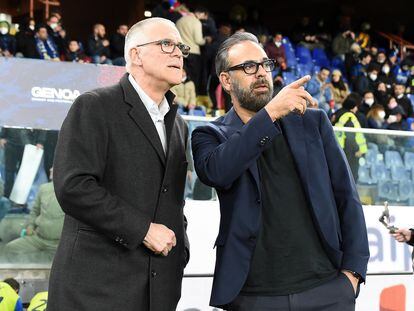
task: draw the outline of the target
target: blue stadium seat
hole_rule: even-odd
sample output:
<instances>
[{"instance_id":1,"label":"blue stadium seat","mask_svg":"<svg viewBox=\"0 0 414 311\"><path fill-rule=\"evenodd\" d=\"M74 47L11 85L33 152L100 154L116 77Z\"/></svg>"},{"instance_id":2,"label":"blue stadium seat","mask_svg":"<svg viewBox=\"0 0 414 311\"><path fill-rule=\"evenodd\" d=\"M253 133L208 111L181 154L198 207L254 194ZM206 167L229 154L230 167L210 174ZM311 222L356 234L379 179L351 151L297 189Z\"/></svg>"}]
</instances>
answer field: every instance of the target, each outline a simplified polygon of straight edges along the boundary
<instances>
[{"instance_id":1,"label":"blue stadium seat","mask_svg":"<svg viewBox=\"0 0 414 311\"><path fill-rule=\"evenodd\" d=\"M367 166L371 167L373 165L379 163L378 157L379 153L378 150L372 148L368 148L368 150L365 156L365 159L367 163Z\"/></svg>"},{"instance_id":2,"label":"blue stadium seat","mask_svg":"<svg viewBox=\"0 0 414 311\"><path fill-rule=\"evenodd\" d=\"M297 65L296 72L297 76L301 77L307 75L311 75L313 74L312 69L313 71L313 63L302 64L300 63L298 64Z\"/></svg>"},{"instance_id":3,"label":"blue stadium seat","mask_svg":"<svg viewBox=\"0 0 414 311\"><path fill-rule=\"evenodd\" d=\"M371 166L371 179L373 183L376 183L382 181L388 181L390 178L390 174L389 172L383 163L376 163Z\"/></svg>"},{"instance_id":4,"label":"blue stadium seat","mask_svg":"<svg viewBox=\"0 0 414 311\"><path fill-rule=\"evenodd\" d=\"M368 166L364 165L365 166L359 166L358 171L358 183L361 184L371 184L372 182L370 175L370 170Z\"/></svg>"},{"instance_id":5,"label":"blue stadium seat","mask_svg":"<svg viewBox=\"0 0 414 311\"><path fill-rule=\"evenodd\" d=\"M399 198L399 187L398 183L394 183L391 181L382 181L378 183L378 194L380 199L385 199L389 201L397 201Z\"/></svg>"},{"instance_id":6,"label":"blue stadium seat","mask_svg":"<svg viewBox=\"0 0 414 311\"><path fill-rule=\"evenodd\" d=\"M414 167L414 153L412 152L405 152L404 155L404 160L405 168L408 169L413 169Z\"/></svg>"},{"instance_id":7,"label":"blue stadium seat","mask_svg":"<svg viewBox=\"0 0 414 311\"><path fill-rule=\"evenodd\" d=\"M327 67L329 68L331 64L330 63L329 59L324 49L320 48L315 48L312 52L312 57L315 64L321 67Z\"/></svg>"},{"instance_id":8,"label":"blue stadium seat","mask_svg":"<svg viewBox=\"0 0 414 311\"><path fill-rule=\"evenodd\" d=\"M285 46L285 52L286 56L287 66L291 68L295 68L297 65L297 59L295 54L295 50L292 48L288 48L290 47Z\"/></svg>"},{"instance_id":9,"label":"blue stadium seat","mask_svg":"<svg viewBox=\"0 0 414 311\"><path fill-rule=\"evenodd\" d=\"M282 75L283 79L285 83L285 85L289 84L293 82L298 79L297 78L296 75L292 72L283 72Z\"/></svg>"},{"instance_id":10,"label":"blue stadium seat","mask_svg":"<svg viewBox=\"0 0 414 311\"><path fill-rule=\"evenodd\" d=\"M378 151L379 151L378 145L374 143L370 142L367 143L368 149L372 149Z\"/></svg>"},{"instance_id":11,"label":"blue stadium seat","mask_svg":"<svg viewBox=\"0 0 414 311\"><path fill-rule=\"evenodd\" d=\"M334 69L338 69L344 74L346 70L344 61L343 61L341 57L335 56L331 61L331 67Z\"/></svg>"},{"instance_id":12,"label":"blue stadium seat","mask_svg":"<svg viewBox=\"0 0 414 311\"><path fill-rule=\"evenodd\" d=\"M298 45L296 48L296 56L298 59L299 63L305 64L312 63L312 58L310 50L306 47L302 45Z\"/></svg>"},{"instance_id":13,"label":"blue stadium seat","mask_svg":"<svg viewBox=\"0 0 414 311\"><path fill-rule=\"evenodd\" d=\"M401 201L405 201L409 200L413 197L414 193L414 183L410 181L400 181L399 184L399 200Z\"/></svg>"},{"instance_id":14,"label":"blue stadium seat","mask_svg":"<svg viewBox=\"0 0 414 311\"><path fill-rule=\"evenodd\" d=\"M391 166L391 179L394 181L409 181L410 179L410 172L406 170L404 166Z\"/></svg>"},{"instance_id":15,"label":"blue stadium seat","mask_svg":"<svg viewBox=\"0 0 414 311\"><path fill-rule=\"evenodd\" d=\"M400 153L397 151L391 151L389 150L385 152L385 164L387 168L391 168L392 166L396 167L400 166L404 166Z\"/></svg>"}]
</instances>

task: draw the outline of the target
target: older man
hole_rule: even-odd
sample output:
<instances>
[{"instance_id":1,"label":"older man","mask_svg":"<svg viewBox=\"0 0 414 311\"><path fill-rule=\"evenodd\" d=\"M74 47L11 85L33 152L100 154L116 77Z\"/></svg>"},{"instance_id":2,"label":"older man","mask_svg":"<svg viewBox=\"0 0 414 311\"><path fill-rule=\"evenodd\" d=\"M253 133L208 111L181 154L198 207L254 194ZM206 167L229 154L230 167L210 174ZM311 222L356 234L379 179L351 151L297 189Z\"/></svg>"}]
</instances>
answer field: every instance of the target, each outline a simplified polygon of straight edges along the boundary
<instances>
[{"instance_id":1,"label":"older man","mask_svg":"<svg viewBox=\"0 0 414 311\"><path fill-rule=\"evenodd\" d=\"M62 126L57 146L54 165L54 182L58 201L66 214L62 235L52 268L50 278L48 310L101 310L175 310L180 294L183 271L188 259L188 245L186 241L183 211L183 196L187 164L185 153L188 131L183 119L176 114L177 106L172 104L174 96L169 91L170 87L181 82L183 62L183 57L188 55L189 48L181 42L180 35L172 22L161 18L154 18L139 22L132 27L126 36L125 51L127 73L117 85L88 92L77 98Z\"/></svg>"},{"instance_id":2,"label":"older man","mask_svg":"<svg viewBox=\"0 0 414 311\"><path fill-rule=\"evenodd\" d=\"M323 111L311 109L306 110L307 102L312 102L312 97L302 87L311 77L306 76L282 89L274 99L271 73L274 68L274 61L269 59L255 37L248 33L236 33L221 45L216 58L216 70L223 88L231 95L234 108L224 116L206 126L197 128L192 135L192 147L196 172L202 182L216 188L220 201L221 215L220 230L216 241L217 253L215 274L210 304L232 310L306 310L347 311L354 310L359 283L364 281L369 254L365 221L352 176L344 155L336 140L328 118Z\"/></svg>"}]
</instances>

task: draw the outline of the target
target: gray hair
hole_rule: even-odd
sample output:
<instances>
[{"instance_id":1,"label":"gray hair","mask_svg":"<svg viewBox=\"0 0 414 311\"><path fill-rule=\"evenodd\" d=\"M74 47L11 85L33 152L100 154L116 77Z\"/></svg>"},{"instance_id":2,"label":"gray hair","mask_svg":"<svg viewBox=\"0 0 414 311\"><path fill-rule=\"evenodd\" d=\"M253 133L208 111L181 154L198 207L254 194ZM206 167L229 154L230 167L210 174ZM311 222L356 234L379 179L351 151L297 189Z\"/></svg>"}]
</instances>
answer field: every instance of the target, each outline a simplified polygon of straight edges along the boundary
<instances>
[{"instance_id":1,"label":"gray hair","mask_svg":"<svg viewBox=\"0 0 414 311\"><path fill-rule=\"evenodd\" d=\"M153 18L149 18L136 23L131 27L126 35L125 40L124 52L124 56L126 63L126 68L129 73L130 65L130 58L129 54L130 50L138 44L142 44L147 42L146 41L150 40L148 31L148 28L155 24L160 23L164 23L172 26L176 28L174 23L169 20L163 18L155 17Z\"/></svg>"},{"instance_id":2,"label":"gray hair","mask_svg":"<svg viewBox=\"0 0 414 311\"><path fill-rule=\"evenodd\" d=\"M247 32L237 32L231 36L227 39L220 45L219 49L215 58L215 68L217 76L219 76L221 72L227 70L230 65L228 59L228 53L231 48L235 45L240 43L244 41L251 41L255 43L259 44L257 37L251 33Z\"/></svg>"}]
</instances>

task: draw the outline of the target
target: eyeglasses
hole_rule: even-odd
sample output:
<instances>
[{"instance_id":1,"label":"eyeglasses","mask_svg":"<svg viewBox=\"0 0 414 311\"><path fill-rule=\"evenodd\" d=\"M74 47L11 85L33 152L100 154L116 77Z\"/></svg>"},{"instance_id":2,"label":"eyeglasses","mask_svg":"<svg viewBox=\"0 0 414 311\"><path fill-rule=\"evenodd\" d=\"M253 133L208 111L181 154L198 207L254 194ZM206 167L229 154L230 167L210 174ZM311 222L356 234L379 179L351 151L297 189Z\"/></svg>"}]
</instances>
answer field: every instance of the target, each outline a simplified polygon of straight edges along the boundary
<instances>
[{"instance_id":1,"label":"eyeglasses","mask_svg":"<svg viewBox=\"0 0 414 311\"><path fill-rule=\"evenodd\" d=\"M259 69L259 66L262 66L266 72L270 72L274 70L275 66L275 60L271 59L268 59L261 62L248 61L244 63L237 65L231 67L226 70L226 72L243 69L244 72L249 75L252 75L257 73Z\"/></svg>"},{"instance_id":2,"label":"eyeglasses","mask_svg":"<svg viewBox=\"0 0 414 311\"><path fill-rule=\"evenodd\" d=\"M182 43L175 43L171 40L167 39L161 39L163 40L154 41L138 45L136 45L136 47L140 47L152 44L159 45L164 53L171 54L172 54L177 46L183 55L183 57L187 57L188 56L190 51L190 47Z\"/></svg>"}]
</instances>

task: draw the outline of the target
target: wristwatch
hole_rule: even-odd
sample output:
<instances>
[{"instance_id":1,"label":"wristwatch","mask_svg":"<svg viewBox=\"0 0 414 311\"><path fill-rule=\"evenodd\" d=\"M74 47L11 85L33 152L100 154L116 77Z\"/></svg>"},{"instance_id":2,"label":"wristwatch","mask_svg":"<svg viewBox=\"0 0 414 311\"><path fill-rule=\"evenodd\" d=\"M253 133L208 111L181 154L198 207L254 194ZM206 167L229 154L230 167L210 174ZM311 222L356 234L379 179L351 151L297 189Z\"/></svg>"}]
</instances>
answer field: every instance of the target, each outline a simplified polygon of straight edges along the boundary
<instances>
[{"instance_id":1,"label":"wristwatch","mask_svg":"<svg viewBox=\"0 0 414 311\"><path fill-rule=\"evenodd\" d=\"M358 279L358 281L361 281L362 278L359 273L356 272L351 270L343 269L343 270L348 272L352 274L353 276L354 277Z\"/></svg>"}]
</instances>

